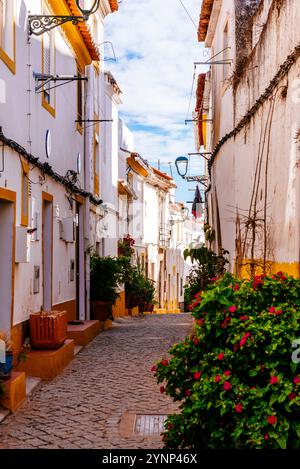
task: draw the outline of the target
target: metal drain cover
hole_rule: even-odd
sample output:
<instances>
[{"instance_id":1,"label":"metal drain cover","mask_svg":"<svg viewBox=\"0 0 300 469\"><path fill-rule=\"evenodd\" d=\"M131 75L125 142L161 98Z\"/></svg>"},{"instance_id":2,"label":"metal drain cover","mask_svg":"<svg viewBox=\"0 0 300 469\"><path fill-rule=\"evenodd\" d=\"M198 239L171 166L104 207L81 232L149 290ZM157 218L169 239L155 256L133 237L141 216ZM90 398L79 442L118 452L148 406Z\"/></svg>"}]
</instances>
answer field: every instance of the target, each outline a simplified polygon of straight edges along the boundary
<instances>
[{"instance_id":1,"label":"metal drain cover","mask_svg":"<svg viewBox=\"0 0 300 469\"><path fill-rule=\"evenodd\" d=\"M164 425L168 415L161 415L157 414L155 415L136 415L135 425L134 429L134 433L138 435L149 436L158 436L165 430Z\"/></svg>"}]
</instances>

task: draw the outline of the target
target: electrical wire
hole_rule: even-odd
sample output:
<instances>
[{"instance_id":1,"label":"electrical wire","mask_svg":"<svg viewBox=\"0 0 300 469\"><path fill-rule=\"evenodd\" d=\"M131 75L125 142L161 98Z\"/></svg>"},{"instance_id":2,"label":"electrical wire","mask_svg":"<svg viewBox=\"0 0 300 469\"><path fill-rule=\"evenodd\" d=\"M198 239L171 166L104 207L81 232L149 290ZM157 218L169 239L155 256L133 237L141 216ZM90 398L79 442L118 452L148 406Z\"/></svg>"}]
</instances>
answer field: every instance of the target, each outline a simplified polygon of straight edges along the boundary
<instances>
[{"instance_id":1,"label":"electrical wire","mask_svg":"<svg viewBox=\"0 0 300 469\"><path fill-rule=\"evenodd\" d=\"M198 32L198 28L196 24L191 15L184 4L182 0L179 0L179 1L186 13L196 29Z\"/></svg>"},{"instance_id":2,"label":"electrical wire","mask_svg":"<svg viewBox=\"0 0 300 469\"><path fill-rule=\"evenodd\" d=\"M190 96L189 100L189 104L187 113L186 120L188 120L190 111L191 105L194 89L195 82L196 76L196 66L194 66L194 71L192 84Z\"/></svg>"}]
</instances>

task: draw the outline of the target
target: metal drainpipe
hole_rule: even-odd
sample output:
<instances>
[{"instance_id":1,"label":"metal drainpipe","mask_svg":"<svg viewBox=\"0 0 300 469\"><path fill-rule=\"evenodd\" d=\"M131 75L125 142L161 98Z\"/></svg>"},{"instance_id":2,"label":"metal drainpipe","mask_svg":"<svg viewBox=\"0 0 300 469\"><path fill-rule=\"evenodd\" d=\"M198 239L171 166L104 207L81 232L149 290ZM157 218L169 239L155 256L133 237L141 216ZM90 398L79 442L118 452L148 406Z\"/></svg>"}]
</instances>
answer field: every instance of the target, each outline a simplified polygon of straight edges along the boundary
<instances>
[{"instance_id":1,"label":"metal drainpipe","mask_svg":"<svg viewBox=\"0 0 300 469\"><path fill-rule=\"evenodd\" d=\"M86 198L85 211L85 277L86 289L85 287L86 295L86 319L90 319L90 255L87 249L91 244L90 219L90 202L88 198ZM92 142L91 133L94 127L85 125L84 134L84 156L85 178L85 190L93 193L91 185L91 169L92 147ZM93 79L92 66L86 66L86 75L88 79L85 90L85 120L93 119Z\"/></svg>"}]
</instances>

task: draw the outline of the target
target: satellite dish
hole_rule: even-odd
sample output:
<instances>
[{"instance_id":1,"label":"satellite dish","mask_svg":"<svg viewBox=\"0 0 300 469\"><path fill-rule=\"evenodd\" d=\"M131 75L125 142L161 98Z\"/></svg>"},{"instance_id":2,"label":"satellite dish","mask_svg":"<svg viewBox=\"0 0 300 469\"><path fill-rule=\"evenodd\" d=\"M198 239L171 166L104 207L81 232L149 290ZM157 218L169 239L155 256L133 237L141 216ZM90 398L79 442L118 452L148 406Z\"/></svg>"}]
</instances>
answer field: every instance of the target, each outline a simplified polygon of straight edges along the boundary
<instances>
[{"instance_id":1,"label":"satellite dish","mask_svg":"<svg viewBox=\"0 0 300 469\"><path fill-rule=\"evenodd\" d=\"M46 131L45 146L46 154L47 158L50 158L52 148L51 147L51 134L50 130L48 130Z\"/></svg>"},{"instance_id":2,"label":"satellite dish","mask_svg":"<svg viewBox=\"0 0 300 469\"><path fill-rule=\"evenodd\" d=\"M81 153L78 153L77 158L77 173L80 174L81 172Z\"/></svg>"}]
</instances>

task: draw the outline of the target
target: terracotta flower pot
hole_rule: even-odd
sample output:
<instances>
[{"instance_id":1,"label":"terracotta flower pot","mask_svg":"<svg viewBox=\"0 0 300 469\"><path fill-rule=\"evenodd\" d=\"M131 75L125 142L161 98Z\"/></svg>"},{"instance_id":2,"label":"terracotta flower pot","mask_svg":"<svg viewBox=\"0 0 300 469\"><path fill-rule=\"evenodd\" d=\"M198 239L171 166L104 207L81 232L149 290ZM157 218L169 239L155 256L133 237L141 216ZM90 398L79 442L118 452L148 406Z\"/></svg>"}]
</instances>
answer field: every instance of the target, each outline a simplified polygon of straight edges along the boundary
<instances>
[{"instance_id":1,"label":"terracotta flower pot","mask_svg":"<svg viewBox=\"0 0 300 469\"><path fill-rule=\"evenodd\" d=\"M91 319L98 320L102 322L105 321L111 317L112 311L112 306L111 302L97 301L91 301Z\"/></svg>"},{"instance_id":2,"label":"terracotta flower pot","mask_svg":"<svg viewBox=\"0 0 300 469\"><path fill-rule=\"evenodd\" d=\"M64 343L67 338L67 311L51 311L47 312L35 313L30 315L30 338L32 347L38 349L57 349Z\"/></svg>"}]
</instances>

